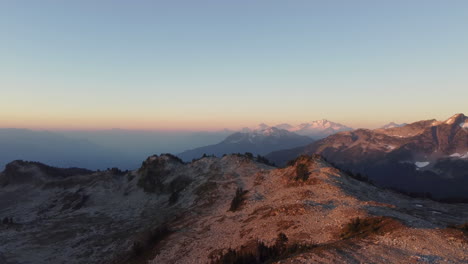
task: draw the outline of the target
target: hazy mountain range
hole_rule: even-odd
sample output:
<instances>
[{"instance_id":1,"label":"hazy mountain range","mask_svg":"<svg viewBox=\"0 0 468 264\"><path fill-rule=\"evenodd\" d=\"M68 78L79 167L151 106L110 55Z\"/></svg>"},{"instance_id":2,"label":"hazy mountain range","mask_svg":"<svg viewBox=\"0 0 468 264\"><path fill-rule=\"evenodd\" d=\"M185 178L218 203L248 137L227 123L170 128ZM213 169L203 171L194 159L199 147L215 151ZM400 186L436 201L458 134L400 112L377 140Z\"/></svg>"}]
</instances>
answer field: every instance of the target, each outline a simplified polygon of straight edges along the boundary
<instances>
[{"instance_id":1,"label":"hazy mountain range","mask_svg":"<svg viewBox=\"0 0 468 264\"><path fill-rule=\"evenodd\" d=\"M312 142L316 139L319 139L339 132L352 130L349 127L323 119L323 120L314 121L309 123L305 123L295 126L285 123L274 126L269 126L266 124L262 123L252 128L245 127L239 132L234 133L230 135L225 139L219 143L193 149L182 152L177 155L186 161L201 157L203 154L219 156L226 154L251 152L255 155L264 155L277 150L292 148L305 145Z\"/></svg>"},{"instance_id":2,"label":"hazy mountain range","mask_svg":"<svg viewBox=\"0 0 468 264\"><path fill-rule=\"evenodd\" d=\"M287 123L278 124L273 126L274 127L296 133L296 134L300 135L307 136L314 139L320 139L339 132L348 131L353 129L349 127L338 123L337 123L324 119L318 120L307 123L302 123L298 125L291 125ZM249 132L253 130L258 130L265 129L271 127L263 123L254 128L244 128L242 132Z\"/></svg>"},{"instance_id":3,"label":"hazy mountain range","mask_svg":"<svg viewBox=\"0 0 468 264\"><path fill-rule=\"evenodd\" d=\"M140 164L141 160L150 155L165 153L179 153L200 147L221 144L218 148L192 151L183 156L189 160L200 157L204 153L221 155L226 153L249 152L257 154L266 154L272 151L300 146L312 142L310 138L320 138L338 131L350 129L342 125L324 120L307 123L287 129L290 133L282 132L280 138L276 136L266 137L259 136L253 143L248 140L249 136L243 135L269 126L262 124L254 128L245 128L240 131L224 130L210 132L198 131L141 131L117 129L94 131L36 131L25 129L0 129L0 169L9 162L18 159L37 161L46 163L54 166L73 167L82 167L90 169L105 169L111 167L118 167L122 169L136 169ZM222 145L227 142L231 142L237 140L238 144ZM243 141L240 137L245 137Z\"/></svg>"},{"instance_id":4,"label":"hazy mountain range","mask_svg":"<svg viewBox=\"0 0 468 264\"><path fill-rule=\"evenodd\" d=\"M193 159L201 157L205 154L210 155L214 155L219 157L225 154L240 153L248 152L257 155L264 155L276 150L291 148L305 145L314 141L311 138L293 133L286 130L273 127L269 127L261 125L256 129L244 129L243 132L238 132L234 133L219 143L186 151L176 155L186 161L190 161Z\"/></svg>"},{"instance_id":5,"label":"hazy mountain range","mask_svg":"<svg viewBox=\"0 0 468 264\"><path fill-rule=\"evenodd\" d=\"M81 167L91 169L104 169L112 167L118 167L122 169L135 169L141 164L141 160L150 155L164 153L178 153L188 148L201 146L221 141L234 131L225 130L214 132L167 131L137 131L116 129L97 131L36 131L25 129L14 129L2 128L0 132L0 169L9 162L19 159L43 162L54 166L69 167Z\"/></svg>"},{"instance_id":6,"label":"hazy mountain range","mask_svg":"<svg viewBox=\"0 0 468 264\"><path fill-rule=\"evenodd\" d=\"M0 129L0 167L2 168L8 162L19 159L43 162L56 166L69 167L82 167L92 169L101 169L109 167L120 166L124 168L134 168L139 165L138 158L127 152L92 142L90 140L67 137L58 133L45 131L35 131L23 129Z\"/></svg>"}]
</instances>

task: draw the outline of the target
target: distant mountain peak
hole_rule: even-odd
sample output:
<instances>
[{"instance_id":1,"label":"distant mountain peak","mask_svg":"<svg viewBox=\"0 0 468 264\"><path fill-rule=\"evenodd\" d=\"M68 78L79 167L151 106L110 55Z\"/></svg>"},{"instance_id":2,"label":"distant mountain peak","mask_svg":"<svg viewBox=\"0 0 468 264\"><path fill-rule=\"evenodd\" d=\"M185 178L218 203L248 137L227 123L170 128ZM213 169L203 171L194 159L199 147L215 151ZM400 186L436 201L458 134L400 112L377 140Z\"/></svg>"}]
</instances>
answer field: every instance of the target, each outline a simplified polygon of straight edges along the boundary
<instances>
[{"instance_id":1,"label":"distant mountain peak","mask_svg":"<svg viewBox=\"0 0 468 264\"><path fill-rule=\"evenodd\" d=\"M254 130L264 130L272 127L270 127L270 126L264 123L261 123L255 127L254 126Z\"/></svg>"},{"instance_id":2,"label":"distant mountain peak","mask_svg":"<svg viewBox=\"0 0 468 264\"><path fill-rule=\"evenodd\" d=\"M291 132L294 132L300 135L310 136L316 138L321 138L340 132L349 131L353 129L342 124L330 121L326 119L320 119L322 120L317 120L306 123L302 123L297 126L291 127L287 130Z\"/></svg>"},{"instance_id":3,"label":"distant mountain peak","mask_svg":"<svg viewBox=\"0 0 468 264\"><path fill-rule=\"evenodd\" d=\"M407 125L406 123L398 124L394 122L391 122L381 127L381 129L386 129L400 127Z\"/></svg>"},{"instance_id":4,"label":"distant mountain peak","mask_svg":"<svg viewBox=\"0 0 468 264\"><path fill-rule=\"evenodd\" d=\"M291 125L287 123L284 123L280 124L274 126L280 129L283 129L288 130L288 131L294 127L294 126Z\"/></svg>"},{"instance_id":5,"label":"distant mountain peak","mask_svg":"<svg viewBox=\"0 0 468 264\"><path fill-rule=\"evenodd\" d=\"M266 134L283 130L282 134L286 131L298 134L298 135L307 136L315 138L321 138L340 132L353 130L351 128L339 123L333 122L327 119L321 119L309 122L301 123L297 125L293 125L286 123L282 123L274 126L270 126L264 123L262 123L254 127L250 128L246 127L240 130L240 132L245 133L257 133L261 132ZM276 130L272 129L275 128Z\"/></svg>"},{"instance_id":6,"label":"distant mountain peak","mask_svg":"<svg viewBox=\"0 0 468 264\"><path fill-rule=\"evenodd\" d=\"M281 133L281 130L283 129L279 129L275 127L267 127L261 130L256 130L256 132L260 132L263 135L267 136L274 135L276 133ZM287 130L282 130L285 131Z\"/></svg>"},{"instance_id":7,"label":"distant mountain peak","mask_svg":"<svg viewBox=\"0 0 468 264\"><path fill-rule=\"evenodd\" d=\"M227 138L228 141L237 143L239 138L248 138L250 142L258 141L268 137L270 138L291 137L301 137L294 133L287 130L269 126L262 124L252 129L248 128L244 129L239 133L235 133Z\"/></svg>"},{"instance_id":8,"label":"distant mountain peak","mask_svg":"<svg viewBox=\"0 0 468 264\"><path fill-rule=\"evenodd\" d=\"M221 156L224 154L249 152L257 155L264 155L276 150L293 148L309 144L314 140L309 137L301 135L299 135L293 132L264 124L261 124L253 128L244 128L240 131L230 135L218 144L210 145L189 150L183 152L177 155L184 160L189 161L195 158L199 158L203 153L210 155Z\"/></svg>"},{"instance_id":9,"label":"distant mountain peak","mask_svg":"<svg viewBox=\"0 0 468 264\"><path fill-rule=\"evenodd\" d=\"M273 128L272 127L264 123L261 123L253 127L245 127L240 130L240 132L245 133L253 133L266 130Z\"/></svg>"}]
</instances>

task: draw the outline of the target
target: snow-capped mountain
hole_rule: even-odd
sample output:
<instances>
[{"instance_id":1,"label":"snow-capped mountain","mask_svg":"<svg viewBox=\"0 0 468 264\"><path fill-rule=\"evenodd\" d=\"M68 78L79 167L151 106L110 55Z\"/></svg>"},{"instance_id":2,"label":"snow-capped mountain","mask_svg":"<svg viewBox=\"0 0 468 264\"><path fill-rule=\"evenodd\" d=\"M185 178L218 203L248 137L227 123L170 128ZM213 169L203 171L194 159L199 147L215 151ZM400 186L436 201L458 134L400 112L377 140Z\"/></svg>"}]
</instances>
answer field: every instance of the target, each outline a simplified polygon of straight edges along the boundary
<instances>
[{"instance_id":1,"label":"snow-capped mountain","mask_svg":"<svg viewBox=\"0 0 468 264\"><path fill-rule=\"evenodd\" d=\"M311 137L315 139L320 139L339 132L348 131L353 129L342 124L333 122L325 119L321 119L323 120L318 120L307 123L303 123L295 126L287 124L282 124L275 126L293 132L297 134Z\"/></svg>"},{"instance_id":2,"label":"snow-capped mountain","mask_svg":"<svg viewBox=\"0 0 468 264\"><path fill-rule=\"evenodd\" d=\"M405 126L408 124L405 123L399 124L392 122L391 122L379 128L382 129L386 129Z\"/></svg>"},{"instance_id":3,"label":"snow-capped mountain","mask_svg":"<svg viewBox=\"0 0 468 264\"><path fill-rule=\"evenodd\" d=\"M275 127L270 127L264 124L261 124L254 128L245 128L240 132L234 133L221 142L217 144L202 147L182 152L178 156L184 160L189 161L193 159L201 157L203 154L219 156L225 154L250 152L256 155L264 155L272 151L288 148L292 148L306 145L314 141L310 137L304 136L282 129Z\"/></svg>"},{"instance_id":4,"label":"snow-capped mountain","mask_svg":"<svg viewBox=\"0 0 468 264\"><path fill-rule=\"evenodd\" d=\"M292 125L287 123L283 123L275 125L273 127L295 133L299 135L306 136L310 137L314 139L320 139L339 132L354 130L352 128L339 123L337 123L324 119L306 123L302 123L297 125ZM245 133L250 132L262 130L269 128L270 126L266 124L262 123L252 128L245 127L240 131Z\"/></svg>"}]
</instances>

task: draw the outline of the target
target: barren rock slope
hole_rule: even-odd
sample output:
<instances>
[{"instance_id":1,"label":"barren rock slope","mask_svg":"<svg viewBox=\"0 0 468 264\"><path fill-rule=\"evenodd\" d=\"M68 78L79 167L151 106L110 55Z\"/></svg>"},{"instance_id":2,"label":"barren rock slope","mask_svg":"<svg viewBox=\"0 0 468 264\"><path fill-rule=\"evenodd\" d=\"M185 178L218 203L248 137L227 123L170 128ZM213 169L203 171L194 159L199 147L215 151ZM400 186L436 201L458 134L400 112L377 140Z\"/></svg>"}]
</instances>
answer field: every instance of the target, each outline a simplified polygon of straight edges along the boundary
<instances>
[{"instance_id":1,"label":"barren rock slope","mask_svg":"<svg viewBox=\"0 0 468 264\"><path fill-rule=\"evenodd\" d=\"M311 245L310 249L275 259L282 263L404 263L420 261L431 263L468 263L468 242L461 231L454 229L446 229L447 225L458 225L468 221L468 204L442 204L427 200L414 199L389 191L382 190L366 183L360 182L345 175L319 158L302 157L294 165L283 169L263 170L252 174L238 175L230 180L217 183L217 200L203 208L194 208L182 219L172 227L177 231L168 238L152 263L207 263L219 256L229 248L240 250L247 248L256 239L272 245L279 233L283 232L289 239L288 244L297 243ZM343 229L355 217L362 219L376 219L376 230L355 235L351 234L349 238L342 238ZM227 212L236 186L241 186L248 191L244 205L234 212ZM306 181L296 180L296 167L305 164L311 174Z\"/></svg>"}]
</instances>

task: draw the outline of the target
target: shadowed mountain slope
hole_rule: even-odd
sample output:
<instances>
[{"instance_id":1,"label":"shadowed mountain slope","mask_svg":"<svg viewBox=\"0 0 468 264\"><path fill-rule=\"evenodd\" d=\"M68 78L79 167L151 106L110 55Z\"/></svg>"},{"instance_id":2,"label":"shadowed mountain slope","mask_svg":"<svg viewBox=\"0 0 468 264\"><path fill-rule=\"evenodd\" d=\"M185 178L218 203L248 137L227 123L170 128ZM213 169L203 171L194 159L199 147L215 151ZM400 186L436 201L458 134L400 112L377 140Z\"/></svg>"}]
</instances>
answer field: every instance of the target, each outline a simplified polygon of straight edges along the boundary
<instances>
[{"instance_id":1,"label":"shadowed mountain slope","mask_svg":"<svg viewBox=\"0 0 468 264\"><path fill-rule=\"evenodd\" d=\"M314 141L310 138L305 136L301 136L283 129L279 129L275 127L269 127L263 124L260 128L243 132L237 132L229 136L221 142L217 144L207 146L185 151L177 155L184 160L187 161L203 156L203 154L214 155L219 157L225 154L240 153L250 152L256 155L264 155L275 150L300 146L303 146Z\"/></svg>"}]
</instances>

